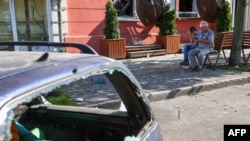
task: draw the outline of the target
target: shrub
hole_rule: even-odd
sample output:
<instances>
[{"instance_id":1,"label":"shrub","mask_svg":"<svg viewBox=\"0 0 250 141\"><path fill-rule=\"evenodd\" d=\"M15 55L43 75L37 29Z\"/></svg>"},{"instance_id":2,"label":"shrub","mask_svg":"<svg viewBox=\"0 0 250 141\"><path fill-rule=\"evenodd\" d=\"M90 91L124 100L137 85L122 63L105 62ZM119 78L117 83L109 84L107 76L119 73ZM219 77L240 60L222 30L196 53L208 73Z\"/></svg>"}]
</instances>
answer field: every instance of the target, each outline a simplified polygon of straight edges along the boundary
<instances>
[{"instance_id":1,"label":"shrub","mask_svg":"<svg viewBox=\"0 0 250 141\"><path fill-rule=\"evenodd\" d=\"M232 16L229 2L228 1L224 1L222 5L222 8L220 9L216 18L216 31L219 32L223 32L232 31Z\"/></svg>"},{"instance_id":2,"label":"shrub","mask_svg":"<svg viewBox=\"0 0 250 141\"><path fill-rule=\"evenodd\" d=\"M60 88L57 88L52 91L48 93L46 97L49 102L56 105L67 105L76 106L79 104L76 102L62 91Z\"/></svg>"},{"instance_id":3,"label":"shrub","mask_svg":"<svg viewBox=\"0 0 250 141\"><path fill-rule=\"evenodd\" d=\"M170 4L167 4L164 8L164 10L162 16L158 22L157 21L156 25L159 29L159 35L163 36L166 35L172 35L176 33L176 14L175 9L171 10L170 9Z\"/></svg>"},{"instance_id":4,"label":"shrub","mask_svg":"<svg viewBox=\"0 0 250 141\"><path fill-rule=\"evenodd\" d=\"M111 2L109 0L106 5L105 19L104 23L104 27L103 31L106 39L116 39L120 38L119 23L117 17L117 12L115 8Z\"/></svg>"},{"instance_id":5,"label":"shrub","mask_svg":"<svg viewBox=\"0 0 250 141\"><path fill-rule=\"evenodd\" d=\"M78 105L77 102L76 103L73 99L66 95L61 94L61 95L54 97L49 97L48 100L50 103L57 105L66 105L77 106Z\"/></svg>"}]
</instances>

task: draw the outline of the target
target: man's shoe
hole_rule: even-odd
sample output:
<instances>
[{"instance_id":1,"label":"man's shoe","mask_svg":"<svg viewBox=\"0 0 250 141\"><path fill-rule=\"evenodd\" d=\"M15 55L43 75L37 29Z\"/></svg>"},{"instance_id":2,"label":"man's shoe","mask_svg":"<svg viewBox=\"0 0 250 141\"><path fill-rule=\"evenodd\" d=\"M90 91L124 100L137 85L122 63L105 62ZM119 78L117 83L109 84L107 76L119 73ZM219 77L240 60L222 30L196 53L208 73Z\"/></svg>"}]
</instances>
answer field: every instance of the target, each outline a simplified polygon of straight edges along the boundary
<instances>
[{"instance_id":1,"label":"man's shoe","mask_svg":"<svg viewBox=\"0 0 250 141\"><path fill-rule=\"evenodd\" d=\"M189 65L189 62L184 60L185 61L180 62L180 65Z\"/></svg>"},{"instance_id":2,"label":"man's shoe","mask_svg":"<svg viewBox=\"0 0 250 141\"><path fill-rule=\"evenodd\" d=\"M194 71L198 72L202 71L202 68L197 67L199 68Z\"/></svg>"},{"instance_id":3,"label":"man's shoe","mask_svg":"<svg viewBox=\"0 0 250 141\"><path fill-rule=\"evenodd\" d=\"M197 72L202 71L202 68L197 66L196 66L190 70L195 71Z\"/></svg>"},{"instance_id":4,"label":"man's shoe","mask_svg":"<svg viewBox=\"0 0 250 141\"><path fill-rule=\"evenodd\" d=\"M198 69L198 66L193 67L195 68L191 68L192 71L194 71Z\"/></svg>"}]
</instances>

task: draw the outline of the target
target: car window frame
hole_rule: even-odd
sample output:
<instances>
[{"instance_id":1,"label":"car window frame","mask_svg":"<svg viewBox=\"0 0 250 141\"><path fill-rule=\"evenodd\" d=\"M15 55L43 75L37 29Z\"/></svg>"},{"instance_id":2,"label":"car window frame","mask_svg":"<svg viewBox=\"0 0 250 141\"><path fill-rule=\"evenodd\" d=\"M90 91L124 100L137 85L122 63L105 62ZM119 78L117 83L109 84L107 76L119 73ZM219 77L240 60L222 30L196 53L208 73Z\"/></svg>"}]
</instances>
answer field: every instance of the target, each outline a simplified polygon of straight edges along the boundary
<instances>
[{"instance_id":1,"label":"car window frame","mask_svg":"<svg viewBox=\"0 0 250 141\"><path fill-rule=\"evenodd\" d=\"M2 118L4 118L0 123L1 127L3 127L3 123L10 120L7 119L9 118L13 118L11 113L7 113L12 109L21 104L24 102L28 102L32 100L33 97L36 97L42 94L52 90L60 86L67 84L76 80L76 79L80 79L84 77L86 78L94 74L99 71L99 72L104 70L109 72L108 74L111 74L116 73L123 77L123 82L129 84L125 87L129 88L130 93L131 91L131 96L133 96L134 102L134 106L129 105L125 104L126 109L128 110L128 114L131 115L134 119L139 120L141 125L146 123L151 117L149 111L147 111L149 108L147 104L147 100L145 98L143 94L143 91L139 84L133 75L126 67L121 65L122 64L116 65L111 65L111 64L104 67L102 67L89 69L88 71L78 72L69 76L64 77L38 87L31 90L23 93L10 100L6 103L4 105L1 109L0 113L1 115L5 115L7 116ZM130 99L126 99L126 97L124 97L126 93L127 92L121 91L119 92L116 90L118 94L121 98L123 102L123 100L131 100L131 97ZM8 130L8 126L7 129L0 131L0 134L4 133ZM120 85L113 88L117 89L122 86L123 87L124 86ZM136 86L137 91L133 91L134 90ZM112 79L117 80L115 77ZM24 98L27 101L23 101ZM113 76L111 75L110 75L109 78ZM1 136L0 139L2 138Z\"/></svg>"}]
</instances>

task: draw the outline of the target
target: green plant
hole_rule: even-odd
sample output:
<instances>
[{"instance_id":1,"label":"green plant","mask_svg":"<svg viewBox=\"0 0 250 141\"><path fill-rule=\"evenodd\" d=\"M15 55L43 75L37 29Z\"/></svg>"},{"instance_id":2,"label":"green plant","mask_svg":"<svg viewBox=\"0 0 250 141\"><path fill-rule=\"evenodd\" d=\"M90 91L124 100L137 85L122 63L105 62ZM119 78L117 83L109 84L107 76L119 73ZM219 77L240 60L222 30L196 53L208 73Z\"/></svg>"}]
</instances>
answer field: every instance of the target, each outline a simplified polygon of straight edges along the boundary
<instances>
[{"instance_id":1,"label":"green plant","mask_svg":"<svg viewBox=\"0 0 250 141\"><path fill-rule=\"evenodd\" d=\"M48 100L50 103L57 105L66 105L77 106L78 105L77 102L76 103L73 99L66 95L61 94L61 95L54 97L49 97Z\"/></svg>"},{"instance_id":2,"label":"green plant","mask_svg":"<svg viewBox=\"0 0 250 141\"><path fill-rule=\"evenodd\" d=\"M218 66L218 68L228 70L232 70L244 72L250 72L250 64L244 64L246 65L238 66L232 66L224 65Z\"/></svg>"},{"instance_id":3,"label":"green plant","mask_svg":"<svg viewBox=\"0 0 250 141\"><path fill-rule=\"evenodd\" d=\"M157 21L156 25L159 29L159 35L163 36L166 35L172 35L176 33L176 14L175 9L171 10L170 9L170 4L167 4L164 8L164 10L162 16L159 21Z\"/></svg>"},{"instance_id":4,"label":"green plant","mask_svg":"<svg viewBox=\"0 0 250 141\"><path fill-rule=\"evenodd\" d=\"M232 16L230 7L230 3L228 1L224 1L222 5L222 8L220 9L216 18L216 28L217 32L223 32L232 31Z\"/></svg>"},{"instance_id":5,"label":"green plant","mask_svg":"<svg viewBox=\"0 0 250 141\"><path fill-rule=\"evenodd\" d=\"M58 87L52 90L52 91L47 94L47 97L55 97L61 95L65 95L65 93Z\"/></svg>"},{"instance_id":6,"label":"green plant","mask_svg":"<svg viewBox=\"0 0 250 141\"><path fill-rule=\"evenodd\" d=\"M71 98L64 93L64 91L63 91L59 88L55 88L55 89L47 94L46 99L51 103L57 105L67 105L76 106L78 105L77 102L76 102Z\"/></svg>"},{"instance_id":7,"label":"green plant","mask_svg":"<svg viewBox=\"0 0 250 141\"><path fill-rule=\"evenodd\" d=\"M105 19L104 23L104 27L103 31L106 39L116 39L120 38L119 23L117 17L117 12L115 8L111 2L109 0L106 5Z\"/></svg>"}]
</instances>

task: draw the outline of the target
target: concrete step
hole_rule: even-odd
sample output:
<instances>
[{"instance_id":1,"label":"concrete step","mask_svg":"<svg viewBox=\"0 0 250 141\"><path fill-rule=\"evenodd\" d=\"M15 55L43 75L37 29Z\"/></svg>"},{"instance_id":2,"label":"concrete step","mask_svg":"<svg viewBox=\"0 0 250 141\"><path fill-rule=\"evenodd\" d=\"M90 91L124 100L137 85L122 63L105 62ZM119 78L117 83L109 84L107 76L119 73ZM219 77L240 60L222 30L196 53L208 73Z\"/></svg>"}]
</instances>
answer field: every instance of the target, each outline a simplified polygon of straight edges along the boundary
<instances>
[{"instance_id":1,"label":"concrete step","mask_svg":"<svg viewBox=\"0 0 250 141\"><path fill-rule=\"evenodd\" d=\"M133 58L144 57L148 57L155 56L164 55L166 54L166 50L164 49L156 49L158 50L153 50L141 51L127 52L127 58Z\"/></svg>"}]
</instances>

